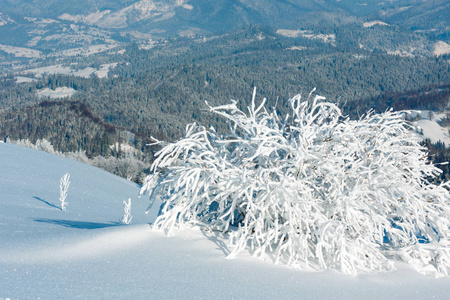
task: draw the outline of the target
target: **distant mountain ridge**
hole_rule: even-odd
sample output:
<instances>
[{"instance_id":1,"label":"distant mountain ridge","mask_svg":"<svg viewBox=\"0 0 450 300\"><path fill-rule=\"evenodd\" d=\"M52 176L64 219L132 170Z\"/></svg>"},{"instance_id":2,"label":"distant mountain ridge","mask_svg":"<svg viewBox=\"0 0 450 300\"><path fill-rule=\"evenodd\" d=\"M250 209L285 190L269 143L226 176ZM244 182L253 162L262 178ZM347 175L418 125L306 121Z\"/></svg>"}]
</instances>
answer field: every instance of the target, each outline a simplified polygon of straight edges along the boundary
<instances>
[{"instance_id":1,"label":"distant mountain ridge","mask_svg":"<svg viewBox=\"0 0 450 300\"><path fill-rule=\"evenodd\" d=\"M146 31L158 29L169 34L189 28L193 28L211 34L222 32L253 24L262 24L274 26L291 27L301 23L300 18L312 12L344 13L343 10L333 5L332 1L317 1L313 0L293 1L283 1L263 0L259 1L249 0L220 0L216 1L202 0L172 0L168 1L154 0L141 0L119 10L106 9L90 10L78 14L62 13L57 19L97 26L101 28L123 28L130 27L134 29Z\"/></svg>"},{"instance_id":2,"label":"distant mountain ridge","mask_svg":"<svg viewBox=\"0 0 450 300\"><path fill-rule=\"evenodd\" d=\"M342 18L350 18L356 16L374 16L383 17L387 20L408 24L415 22L419 18L434 19L432 23L441 26L446 22L444 12L448 12L450 4L446 1L442 0L423 1L419 0L402 0L386 2L380 1L372 1L364 4L354 0L240 0L141 0L137 1L127 0L105 1L82 0L72 3L53 0L46 1L12 0L0 0L0 13L19 22L22 17L45 18L66 21L109 29L130 28L144 32L159 30L169 34L188 28L196 28L209 33L221 32L252 24L263 24L281 28L286 27L292 29L299 25L305 26L311 22L311 14L317 19L331 19L323 14L333 14ZM436 18L437 13L440 17Z\"/></svg>"},{"instance_id":3,"label":"distant mountain ridge","mask_svg":"<svg viewBox=\"0 0 450 300\"><path fill-rule=\"evenodd\" d=\"M398 27L410 34L424 33L448 43L450 43L448 17L450 13L450 2L443 0L401 0L385 2L380 0L364 3L354 0L177 0L125 0L105 1L81 0L73 3L62 1L0 0L0 46L6 53L5 60L10 56L20 57L17 53L30 50L4 48L10 46L40 51L44 54L80 47L86 48L94 45L107 44L109 49L120 43L134 41L146 43L174 37L190 37L222 34L251 25L271 26L276 29L303 30L313 29L329 35L339 27L350 25L360 26L365 22L378 20ZM409 54L409 46L397 52ZM363 43L363 49L373 48ZM389 49L394 54L399 49ZM356 36L354 43L359 43ZM0 62L2 57L0 50Z\"/></svg>"}]
</instances>

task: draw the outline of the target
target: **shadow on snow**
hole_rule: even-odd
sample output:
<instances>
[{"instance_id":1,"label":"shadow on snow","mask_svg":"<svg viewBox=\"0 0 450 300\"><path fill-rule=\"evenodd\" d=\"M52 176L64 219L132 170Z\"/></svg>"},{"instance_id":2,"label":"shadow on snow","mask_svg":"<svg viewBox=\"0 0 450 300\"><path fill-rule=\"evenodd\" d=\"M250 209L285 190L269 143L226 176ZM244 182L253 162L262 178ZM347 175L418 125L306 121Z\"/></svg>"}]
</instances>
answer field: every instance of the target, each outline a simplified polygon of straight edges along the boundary
<instances>
[{"instance_id":1,"label":"shadow on snow","mask_svg":"<svg viewBox=\"0 0 450 300\"><path fill-rule=\"evenodd\" d=\"M67 220L47 219L36 219L33 221L38 222L45 223L54 224L70 228L83 229L97 229L111 227L118 226L122 225L118 222L105 223L91 222L75 221L71 220Z\"/></svg>"},{"instance_id":2,"label":"shadow on snow","mask_svg":"<svg viewBox=\"0 0 450 300\"><path fill-rule=\"evenodd\" d=\"M42 202L46 204L51 207L61 210L62 209L58 206L43 199L36 196L33 196L33 198Z\"/></svg>"},{"instance_id":3,"label":"shadow on snow","mask_svg":"<svg viewBox=\"0 0 450 300\"><path fill-rule=\"evenodd\" d=\"M231 252L224 241L223 242L223 237L220 232L216 232L208 230L201 230L202 234L209 240L214 243L217 247L216 249L222 251L225 256L228 256Z\"/></svg>"}]
</instances>

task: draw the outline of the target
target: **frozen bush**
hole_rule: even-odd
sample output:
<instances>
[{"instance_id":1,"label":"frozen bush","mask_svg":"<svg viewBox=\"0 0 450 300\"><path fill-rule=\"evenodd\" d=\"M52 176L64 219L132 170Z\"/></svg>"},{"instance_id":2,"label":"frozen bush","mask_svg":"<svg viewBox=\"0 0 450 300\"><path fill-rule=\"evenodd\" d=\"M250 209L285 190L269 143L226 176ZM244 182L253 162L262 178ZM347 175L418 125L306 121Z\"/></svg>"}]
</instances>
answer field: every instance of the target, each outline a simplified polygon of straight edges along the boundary
<instances>
[{"instance_id":1,"label":"frozen bush","mask_svg":"<svg viewBox=\"0 0 450 300\"><path fill-rule=\"evenodd\" d=\"M210 111L227 119L230 126L229 135L221 136L215 130L192 124L187 126L185 138L167 145L159 151L152 167L153 174L148 177L140 193L150 193L151 204L159 196L164 203L161 213L153 225L155 229L165 229L170 235L175 228L199 224L228 234L233 250L230 257L247 248L256 256L270 255L275 261L299 268L321 270L332 268L348 274L391 270L393 259L399 259L412 264L424 273L436 276L448 273L450 265L449 224L449 200L448 183L437 185L429 183L428 179L440 173L439 169L428 163L426 150L419 144L420 139L398 113L390 111L382 114L370 114L358 120L345 119L336 105L325 102L323 97L310 95L304 102L299 95L290 100L291 114L281 119L276 112L267 111L263 104L255 106L255 92L247 114L238 109L235 102L225 106L210 107Z\"/></svg>"}]
</instances>

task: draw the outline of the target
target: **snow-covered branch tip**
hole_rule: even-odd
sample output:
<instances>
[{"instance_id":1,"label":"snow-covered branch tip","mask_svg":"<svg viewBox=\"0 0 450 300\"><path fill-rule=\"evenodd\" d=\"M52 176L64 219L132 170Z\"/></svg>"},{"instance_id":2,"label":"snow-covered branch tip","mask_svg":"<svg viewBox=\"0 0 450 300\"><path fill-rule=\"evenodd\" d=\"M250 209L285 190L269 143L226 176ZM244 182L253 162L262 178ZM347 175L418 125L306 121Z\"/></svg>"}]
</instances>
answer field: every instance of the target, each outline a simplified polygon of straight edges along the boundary
<instances>
[{"instance_id":1,"label":"snow-covered branch tip","mask_svg":"<svg viewBox=\"0 0 450 300\"><path fill-rule=\"evenodd\" d=\"M161 141L152 136L149 138L154 141L154 142L146 144L148 146L152 146L161 145L168 144L164 141Z\"/></svg>"},{"instance_id":2,"label":"snow-covered branch tip","mask_svg":"<svg viewBox=\"0 0 450 300\"><path fill-rule=\"evenodd\" d=\"M450 214L448 184L434 185L428 179L439 174L440 170L428 162L426 149L421 146L419 136L409 128L400 113L390 111L380 114L369 114L357 121L343 117L338 107L311 93L305 101L298 95L289 100L291 113L283 118L274 111L268 112L263 105L256 105L255 93L247 113L238 109L236 103L210 108L211 112L227 119L231 126L227 135L221 136L216 131L194 124L188 125L185 138L161 148L152 166L153 174L147 178L141 192L150 194L150 203L159 198L164 202L161 213L153 225L155 229L165 229L170 235L174 229L198 224L227 233L233 249L231 257L248 248L255 256L265 256L270 252L275 261L299 268L321 270L332 268L348 274L391 270L395 259L412 264L421 271L434 276L446 275L450 269L450 247L449 238Z\"/></svg>"}]
</instances>

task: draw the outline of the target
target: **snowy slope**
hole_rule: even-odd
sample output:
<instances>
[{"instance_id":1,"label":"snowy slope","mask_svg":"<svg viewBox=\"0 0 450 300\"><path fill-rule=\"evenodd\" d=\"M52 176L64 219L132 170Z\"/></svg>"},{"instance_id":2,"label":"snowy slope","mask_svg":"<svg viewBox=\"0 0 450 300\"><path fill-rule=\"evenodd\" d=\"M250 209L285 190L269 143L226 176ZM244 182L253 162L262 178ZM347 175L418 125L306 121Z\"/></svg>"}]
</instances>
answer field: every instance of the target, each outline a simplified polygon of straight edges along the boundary
<instances>
[{"instance_id":1,"label":"snowy slope","mask_svg":"<svg viewBox=\"0 0 450 300\"><path fill-rule=\"evenodd\" d=\"M430 139L432 143L442 142L446 144L446 145L450 145L449 127L444 127L439 124L440 121L445 118L448 112L447 111L441 112L436 112L425 110L421 111L410 111L406 114L411 118L419 117L419 120L412 123L422 132L423 137Z\"/></svg>"},{"instance_id":2,"label":"snowy slope","mask_svg":"<svg viewBox=\"0 0 450 300\"><path fill-rule=\"evenodd\" d=\"M424 137L430 139L432 143L436 143L439 141L445 143L446 145L450 145L450 139L448 129L446 128L441 127L436 121L423 119L416 122L415 123L422 131Z\"/></svg>"},{"instance_id":3,"label":"snowy slope","mask_svg":"<svg viewBox=\"0 0 450 300\"><path fill-rule=\"evenodd\" d=\"M144 214L148 200L137 198L139 187L134 184L93 167L52 155L13 145L0 143L0 298L23 299L116 299L120 298L141 299L387 299L447 299L450 292L450 277L437 279L424 276L404 265L398 265L398 271L374 275L345 276L335 271L317 272L303 272L265 262L243 255L231 260L225 258L229 250L223 239L196 229L178 233L175 237L167 238L163 233L151 231L149 223L154 220L156 209L149 215ZM61 176L67 172L71 174L67 212L57 209L59 193L58 183ZM119 225L118 220L122 214L122 201L132 198L133 225Z\"/></svg>"},{"instance_id":4,"label":"snowy slope","mask_svg":"<svg viewBox=\"0 0 450 300\"><path fill-rule=\"evenodd\" d=\"M84 23L90 25L95 25L104 28L117 28L126 27L131 23L138 22L142 20L155 18L160 20L173 17L175 14L174 10L179 7L182 7L188 9L192 9L192 7L185 4L183 0L172 1L166 1L140 0L122 9L112 13L111 10L97 11L86 16L82 15L71 15L66 13L60 16L58 19Z\"/></svg>"}]
</instances>

